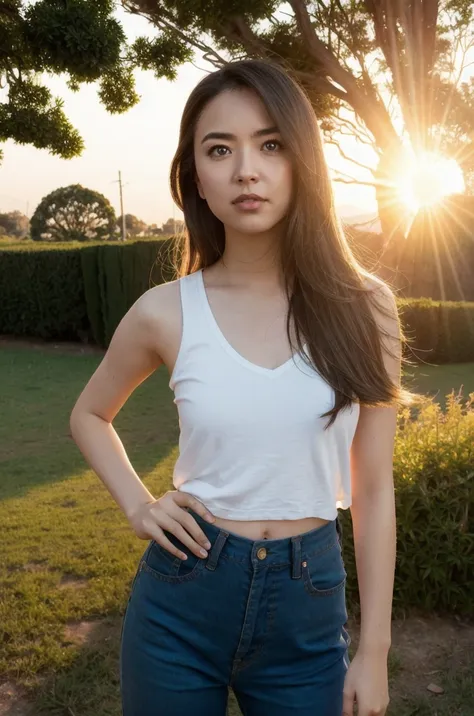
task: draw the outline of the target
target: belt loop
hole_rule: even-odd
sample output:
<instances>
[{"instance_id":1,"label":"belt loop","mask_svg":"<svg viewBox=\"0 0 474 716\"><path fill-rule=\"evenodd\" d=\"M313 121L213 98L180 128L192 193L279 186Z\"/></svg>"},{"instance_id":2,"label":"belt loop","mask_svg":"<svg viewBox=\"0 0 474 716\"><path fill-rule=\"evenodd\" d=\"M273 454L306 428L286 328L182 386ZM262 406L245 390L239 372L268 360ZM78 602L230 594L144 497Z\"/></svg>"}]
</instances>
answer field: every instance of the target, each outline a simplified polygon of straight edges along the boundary
<instances>
[{"instance_id":1,"label":"belt loop","mask_svg":"<svg viewBox=\"0 0 474 716\"><path fill-rule=\"evenodd\" d=\"M301 578L301 535L297 535L292 537L291 536L292 548L292 578L297 579Z\"/></svg>"},{"instance_id":2,"label":"belt loop","mask_svg":"<svg viewBox=\"0 0 474 716\"><path fill-rule=\"evenodd\" d=\"M221 529L211 549L207 560L205 565L208 570L214 571L217 565L220 554L223 547L230 534Z\"/></svg>"}]
</instances>

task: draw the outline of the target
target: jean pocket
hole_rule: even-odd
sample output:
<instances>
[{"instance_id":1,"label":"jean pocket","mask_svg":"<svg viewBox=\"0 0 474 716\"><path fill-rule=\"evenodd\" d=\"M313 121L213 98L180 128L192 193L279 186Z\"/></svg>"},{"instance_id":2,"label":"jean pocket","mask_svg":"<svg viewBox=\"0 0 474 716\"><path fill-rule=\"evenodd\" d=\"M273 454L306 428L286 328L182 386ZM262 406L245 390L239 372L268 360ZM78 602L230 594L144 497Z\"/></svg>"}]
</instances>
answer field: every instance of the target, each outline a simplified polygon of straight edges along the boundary
<instances>
[{"instance_id":1,"label":"jean pocket","mask_svg":"<svg viewBox=\"0 0 474 716\"><path fill-rule=\"evenodd\" d=\"M152 540L143 561L142 567L145 572L147 572L161 581L174 582L178 583L191 580L197 577L202 570L205 564L205 558L199 558L186 546L180 542L172 534L165 533L167 538L187 556L186 560L176 557L154 540Z\"/></svg>"},{"instance_id":2,"label":"jean pocket","mask_svg":"<svg viewBox=\"0 0 474 716\"><path fill-rule=\"evenodd\" d=\"M303 554L302 569L302 575L305 588L312 596L330 596L341 592L345 586L347 575L342 558L339 540L322 553L310 555L306 557Z\"/></svg>"}]
</instances>

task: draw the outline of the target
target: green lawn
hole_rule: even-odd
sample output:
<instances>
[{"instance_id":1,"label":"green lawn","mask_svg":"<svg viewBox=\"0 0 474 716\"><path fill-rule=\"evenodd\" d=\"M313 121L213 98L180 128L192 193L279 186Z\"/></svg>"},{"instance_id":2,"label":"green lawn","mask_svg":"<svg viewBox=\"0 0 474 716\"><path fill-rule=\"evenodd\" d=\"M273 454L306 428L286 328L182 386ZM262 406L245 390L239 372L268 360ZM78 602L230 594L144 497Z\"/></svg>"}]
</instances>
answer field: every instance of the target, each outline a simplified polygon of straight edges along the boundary
<instances>
[{"instance_id":1,"label":"green lawn","mask_svg":"<svg viewBox=\"0 0 474 716\"><path fill-rule=\"evenodd\" d=\"M69 434L69 415L74 402L100 360L100 356L66 354L52 347L26 348L4 346L0 347L0 374L2 378L0 436L0 523L2 527L2 559L0 565L0 671L18 690L19 703L23 693L32 701L34 716L119 716L118 651L121 621L133 574L147 542L138 540L100 480L90 471ZM177 454L178 424L166 370L161 368L134 392L114 423L135 468L155 497L171 487L172 470ZM474 391L474 364L416 370L410 381L424 392L440 389L442 394L463 384L467 391ZM453 700L435 707L421 699L389 711L390 716L473 714L456 708ZM462 678L455 691L462 710L465 694L472 693L473 672ZM399 658L393 653L390 663L392 676L399 672ZM239 714L233 700L228 714Z\"/></svg>"}]
</instances>

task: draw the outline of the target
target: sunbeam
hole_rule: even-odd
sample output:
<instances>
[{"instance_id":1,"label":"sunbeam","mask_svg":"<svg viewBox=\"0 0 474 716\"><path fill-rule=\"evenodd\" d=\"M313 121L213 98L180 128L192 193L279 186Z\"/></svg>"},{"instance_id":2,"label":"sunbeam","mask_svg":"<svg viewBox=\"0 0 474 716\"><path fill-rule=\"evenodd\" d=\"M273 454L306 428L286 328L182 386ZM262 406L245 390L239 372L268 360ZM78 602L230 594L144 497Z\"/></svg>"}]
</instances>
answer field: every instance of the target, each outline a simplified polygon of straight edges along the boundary
<instances>
[{"instance_id":1,"label":"sunbeam","mask_svg":"<svg viewBox=\"0 0 474 716\"><path fill-rule=\"evenodd\" d=\"M425 152L418 155L413 155L408 158L404 157L404 164L396 174L395 183L399 200L406 206L411 213L416 214L420 209L430 207L440 203L447 196L464 192L465 188L463 173L458 163L454 160L432 152Z\"/></svg>"}]
</instances>

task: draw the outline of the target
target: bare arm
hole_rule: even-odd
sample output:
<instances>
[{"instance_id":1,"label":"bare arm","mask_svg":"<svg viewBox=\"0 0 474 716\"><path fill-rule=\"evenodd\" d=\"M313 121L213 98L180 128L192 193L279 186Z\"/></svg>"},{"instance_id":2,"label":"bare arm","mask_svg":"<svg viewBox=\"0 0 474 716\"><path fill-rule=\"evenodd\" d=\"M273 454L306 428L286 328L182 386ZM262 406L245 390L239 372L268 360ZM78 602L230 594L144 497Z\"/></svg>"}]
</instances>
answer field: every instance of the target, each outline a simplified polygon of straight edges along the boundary
<instances>
[{"instance_id":1,"label":"bare arm","mask_svg":"<svg viewBox=\"0 0 474 716\"><path fill-rule=\"evenodd\" d=\"M396 425L396 406L372 407L361 406L359 421L351 448L352 517L355 552L361 609L361 622L359 644L345 678L343 694L343 714L352 715L355 700L360 714L385 714L389 703L388 668L388 655L391 644L391 620L396 550L396 529L393 475L393 454ZM388 373L394 384L399 384L401 362L400 347L400 329L394 296L388 287L381 283L376 289L381 309L373 307L374 317L382 332L386 331L390 336L382 336L384 362Z\"/></svg>"},{"instance_id":2,"label":"bare arm","mask_svg":"<svg viewBox=\"0 0 474 716\"><path fill-rule=\"evenodd\" d=\"M393 455L397 407L361 407L359 421L351 448L352 498L351 512L361 609L361 629L359 647L362 652L388 654L391 642L391 618L396 552L396 528L393 474ZM400 383L400 335L396 304L392 292L384 284L378 291L382 303L392 315L388 317L376 310L375 315L378 324L391 335L382 341L385 347L384 361L389 375L395 384Z\"/></svg>"},{"instance_id":3,"label":"bare arm","mask_svg":"<svg viewBox=\"0 0 474 716\"><path fill-rule=\"evenodd\" d=\"M173 534L187 547L199 557L208 556L205 550L210 547L206 535L192 515L184 508L188 507L212 523L214 517L201 502L191 495L172 490L156 500L142 482L130 462L123 445L112 424L115 417L133 391L164 362L157 351L154 341L161 331L157 314L164 309L160 302L162 295L162 286L150 290L141 296L122 319L114 334L106 354L79 397L70 416L71 434L86 460L105 485L126 516L136 535L142 539L153 539L175 556L186 559L187 554L176 547L166 536L165 531Z\"/></svg>"},{"instance_id":4,"label":"bare arm","mask_svg":"<svg viewBox=\"0 0 474 716\"><path fill-rule=\"evenodd\" d=\"M123 318L115 332L105 356L79 397L70 415L70 427L72 436L88 463L101 479L126 516L130 518L139 506L155 499L141 481L131 464L120 439L112 424L115 417L133 391L163 363L150 341L151 328L156 322L151 310L151 293L149 292L139 298Z\"/></svg>"}]
</instances>

